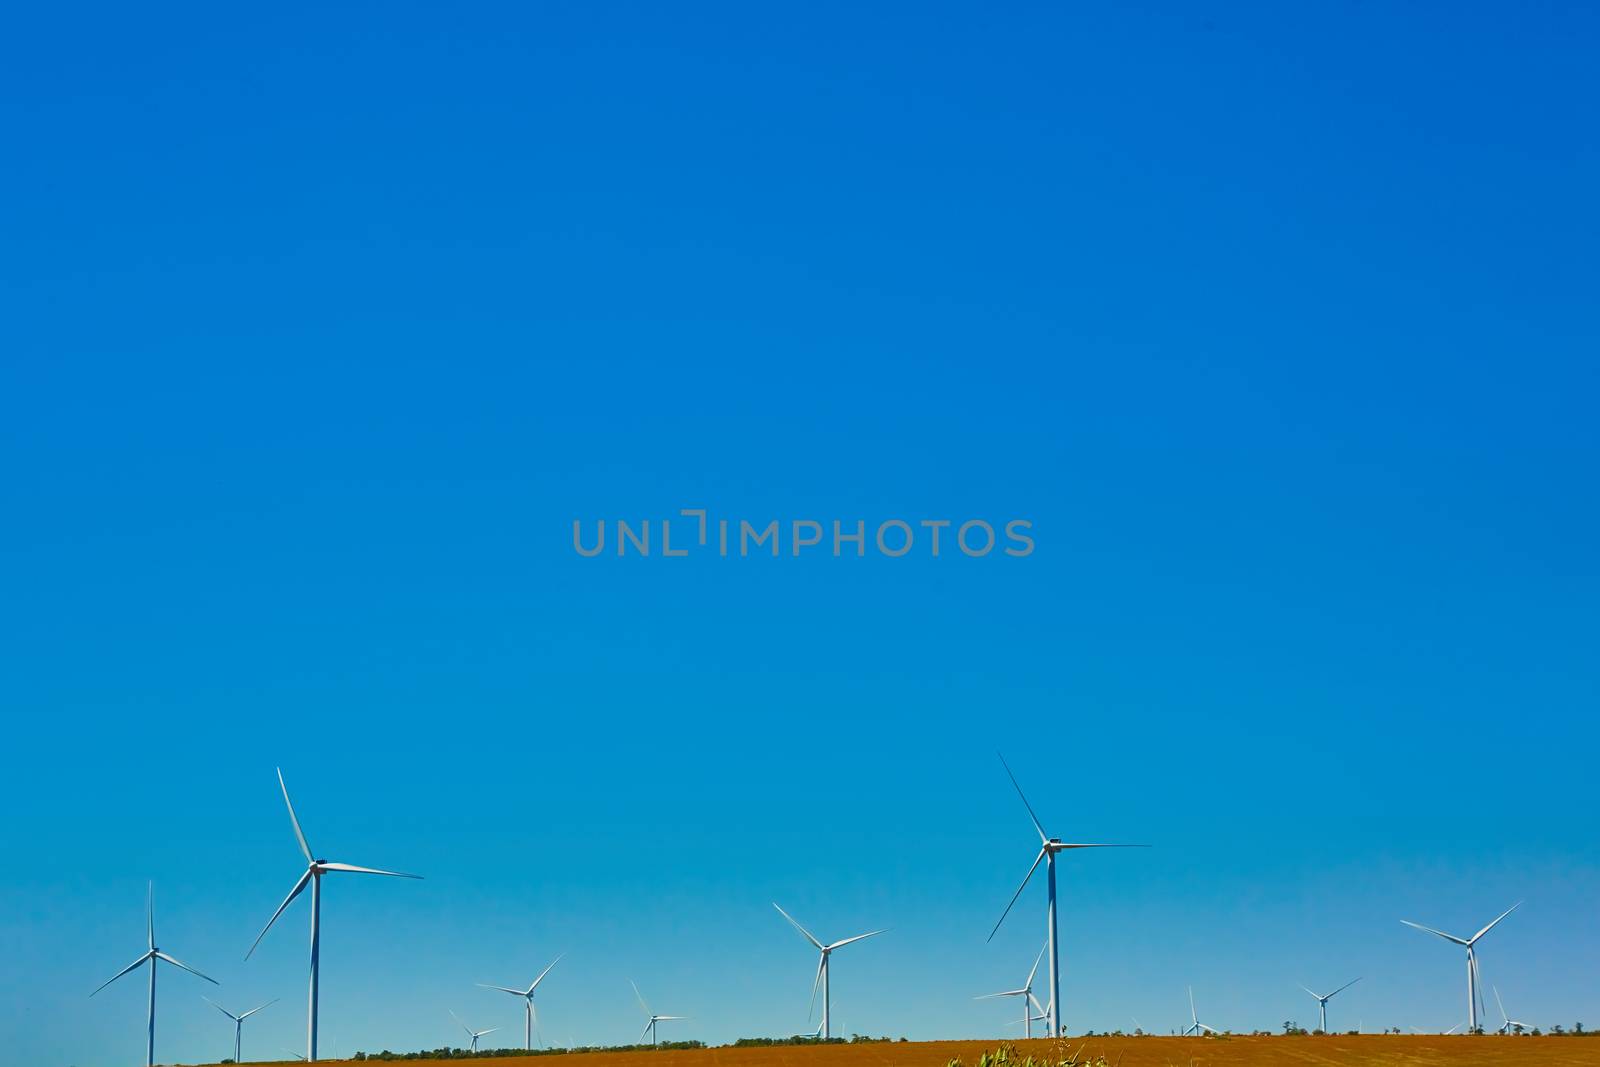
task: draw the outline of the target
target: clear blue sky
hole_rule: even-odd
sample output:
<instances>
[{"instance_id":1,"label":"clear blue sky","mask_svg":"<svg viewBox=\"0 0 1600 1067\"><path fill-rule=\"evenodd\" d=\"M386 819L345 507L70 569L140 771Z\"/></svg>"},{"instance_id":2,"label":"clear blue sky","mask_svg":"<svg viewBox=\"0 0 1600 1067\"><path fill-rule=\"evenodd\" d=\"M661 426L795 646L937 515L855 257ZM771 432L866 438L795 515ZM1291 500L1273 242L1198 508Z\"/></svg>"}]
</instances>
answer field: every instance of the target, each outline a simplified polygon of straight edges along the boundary
<instances>
[{"instance_id":1,"label":"clear blue sky","mask_svg":"<svg viewBox=\"0 0 1600 1067\"><path fill-rule=\"evenodd\" d=\"M1520 898L1529 902L1484 943L1483 972L1526 1021L1600 1024L1600 851L1594 795L1597 563L1595 13L1578 5L1328 4L699 7L341 5L262 11L64 4L14 11L0 47L4 337L0 406L5 752L0 784L0 1045L16 1063L86 1067L138 1062L144 1006L137 979L86 995L141 951L144 881L155 878L162 946L222 981L228 1006L285 998L246 1027L247 1056L302 1041L306 907L298 903L247 965L241 956L301 866L272 774L282 764L315 848L332 859L422 872L423 883L340 878L325 897L324 1049L420 1048L457 1038L445 1009L516 1040L518 1005L473 983L523 984L562 950L541 1002L547 1040L617 1043L639 1032L628 978L702 1040L803 1031L814 957L768 902L835 938L886 924L892 933L840 953L834 986L839 1029L918 1038L1001 1034L1011 1008L969 999L1024 977L1041 927L1041 885L990 945L983 939L1032 856L1033 834L993 755L1003 747L1053 833L1156 847L1069 856L1064 868L1065 1020L1071 1029L1178 1025L1190 982L1211 1024L1242 1029L1316 1017L1299 989L1368 977L1333 1005L1336 1025L1448 1027L1463 1017L1462 959L1399 918L1468 933ZM698 505L732 518L1029 518L1039 547L1029 558L579 559L571 520L656 518ZM163 974L158 1057L215 1060L230 1040L197 979Z\"/></svg>"}]
</instances>

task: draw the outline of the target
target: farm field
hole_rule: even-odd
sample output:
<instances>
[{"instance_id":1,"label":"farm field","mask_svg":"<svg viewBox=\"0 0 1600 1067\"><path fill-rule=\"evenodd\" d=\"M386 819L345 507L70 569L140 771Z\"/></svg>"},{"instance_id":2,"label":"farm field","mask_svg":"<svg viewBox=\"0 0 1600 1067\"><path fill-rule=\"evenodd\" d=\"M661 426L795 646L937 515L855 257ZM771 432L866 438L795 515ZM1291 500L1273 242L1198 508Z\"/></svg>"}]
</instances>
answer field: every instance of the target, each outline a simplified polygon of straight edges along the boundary
<instances>
[{"instance_id":1,"label":"farm field","mask_svg":"<svg viewBox=\"0 0 1600 1067\"><path fill-rule=\"evenodd\" d=\"M1600 1038L1401 1035L1188 1038L1172 1037L1076 1037L1063 1042L1066 1051L1088 1057L1104 1055L1109 1062L1124 1067L1219 1067L1316 1067L1363 1064L1421 1067L1464 1065L1494 1067L1600 1067ZM980 1053L997 1047L998 1040L985 1040L647 1051L597 1052L566 1056L498 1057L476 1061L488 1067L640 1067L642 1061L654 1067L944 1067L951 1058L960 1057L971 1067ZM1053 1045L1049 1040L1014 1041L1020 1054L1051 1058ZM458 1067L463 1060L409 1060L407 1064L440 1063Z\"/></svg>"}]
</instances>

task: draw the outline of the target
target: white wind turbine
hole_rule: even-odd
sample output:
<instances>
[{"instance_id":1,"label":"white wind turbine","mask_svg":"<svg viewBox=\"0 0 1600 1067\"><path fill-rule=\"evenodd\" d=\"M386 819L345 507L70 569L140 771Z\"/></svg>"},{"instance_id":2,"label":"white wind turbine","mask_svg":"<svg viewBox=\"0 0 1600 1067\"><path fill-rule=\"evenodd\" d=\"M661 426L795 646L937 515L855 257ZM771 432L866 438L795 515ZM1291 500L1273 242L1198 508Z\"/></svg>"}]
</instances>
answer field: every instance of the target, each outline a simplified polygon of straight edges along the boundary
<instances>
[{"instance_id":1,"label":"white wind turbine","mask_svg":"<svg viewBox=\"0 0 1600 1067\"><path fill-rule=\"evenodd\" d=\"M277 775L296 839L307 861L307 868L265 926L244 957L248 960L267 932L292 901L310 884L312 890L310 924L310 965L306 1061L317 1060L321 879L327 872L363 873L419 880L420 876L326 861L314 857L294 811L280 769Z\"/></svg>"},{"instance_id":2,"label":"white wind turbine","mask_svg":"<svg viewBox=\"0 0 1600 1067\"><path fill-rule=\"evenodd\" d=\"M499 1027L478 1031L474 1031L463 1022L451 1009L448 1014L468 1033L470 1040L470 1051L474 1053L478 1052L478 1042L481 1037L498 1031Z\"/></svg>"},{"instance_id":3,"label":"white wind turbine","mask_svg":"<svg viewBox=\"0 0 1600 1067\"><path fill-rule=\"evenodd\" d=\"M1475 945L1484 935L1508 915L1520 906L1520 900L1470 938L1465 939L1407 920L1401 920L1404 924L1435 935L1452 943L1466 948L1467 962L1467 983L1469 1007L1468 1033L1477 1033L1481 1030L1478 1018L1479 1006L1482 1001L1479 985L1479 972Z\"/></svg>"},{"instance_id":4,"label":"white wind turbine","mask_svg":"<svg viewBox=\"0 0 1600 1067\"><path fill-rule=\"evenodd\" d=\"M148 962L150 966L147 1026L147 1048L146 1067L152 1067L154 1059L155 1019L155 997L157 962L162 961L194 974L213 984L219 983L157 948L153 932L153 882L147 886L147 951L131 964L98 987L89 995L92 997L118 979Z\"/></svg>"},{"instance_id":5,"label":"white wind turbine","mask_svg":"<svg viewBox=\"0 0 1600 1067\"><path fill-rule=\"evenodd\" d=\"M1492 986L1499 1010L1502 1015L1503 1023L1497 1032L1503 1035L1510 1034L1514 1028L1519 1031L1531 1028L1524 1023L1510 1019L1505 1010L1497 988Z\"/></svg>"},{"instance_id":6,"label":"white wind turbine","mask_svg":"<svg viewBox=\"0 0 1600 1067\"><path fill-rule=\"evenodd\" d=\"M1192 1024L1182 1032L1184 1037L1192 1034L1199 1035L1203 1031L1213 1034L1218 1033L1213 1028L1199 1022L1192 990L1190 985L1188 992L1191 1005Z\"/></svg>"},{"instance_id":7,"label":"white wind turbine","mask_svg":"<svg viewBox=\"0 0 1600 1067\"><path fill-rule=\"evenodd\" d=\"M1319 1002L1320 1022L1319 1028L1324 1034L1328 1033L1326 1014L1327 1003L1334 996L1363 979L1359 977L1326 995L1319 995L1303 985L1300 987Z\"/></svg>"},{"instance_id":8,"label":"white wind turbine","mask_svg":"<svg viewBox=\"0 0 1600 1067\"><path fill-rule=\"evenodd\" d=\"M532 1050L532 1038L536 1017L533 1001L534 993L544 978L563 957L564 953L550 963L534 980L526 990L517 989L481 983L480 987L501 991L525 999L525 1050Z\"/></svg>"},{"instance_id":9,"label":"white wind turbine","mask_svg":"<svg viewBox=\"0 0 1600 1067\"><path fill-rule=\"evenodd\" d=\"M787 921L797 929L820 953L818 969L814 978L812 994L812 1005L814 1009L819 983L822 994L821 1036L825 1040L831 1038L830 996L830 959L832 952L848 944L881 934L885 930L875 930L828 944L823 943L774 902L773 905Z\"/></svg>"},{"instance_id":10,"label":"white wind turbine","mask_svg":"<svg viewBox=\"0 0 1600 1067\"><path fill-rule=\"evenodd\" d=\"M1005 760L1000 756L1001 762L1026 808L1041 841L1041 848L1032 865L988 937L991 941L1042 861L1046 866L1047 908L1047 948L1049 960L1048 980L1049 998L1047 1013L1049 1017L1048 1030L1054 1036L1062 1033L1059 1011L1060 977L1057 926L1056 853L1072 849L1109 847L1148 847L1139 845L1067 843L1047 836Z\"/></svg>"},{"instance_id":11,"label":"white wind turbine","mask_svg":"<svg viewBox=\"0 0 1600 1067\"><path fill-rule=\"evenodd\" d=\"M1042 947L1022 987L984 995L974 998L979 1000L1009 997L1021 997L1024 1006L1023 1025L1026 1039L1032 1037L1032 1022L1040 1018L1048 1018L1048 1012L1039 1004L1033 994L1032 985L1047 945ZM1039 1011L1039 1016L1034 1015L1035 1008Z\"/></svg>"},{"instance_id":12,"label":"white wind turbine","mask_svg":"<svg viewBox=\"0 0 1600 1067\"><path fill-rule=\"evenodd\" d=\"M247 1011L239 1015L235 1015L214 1001L202 996L205 1001L215 1007L235 1023L235 1039L233 1059L234 1063L241 1063L241 1044L242 1024L243 1020L277 1002L276 998Z\"/></svg>"},{"instance_id":13,"label":"white wind turbine","mask_svg":"<svg viewBox=\"0 0 1600 1067\"><path fill-rule=\"evenodd\" d=\"M640 1036L641 1042L646 1034L650 1035L652 1045L657 1044L657 1024L661 1021L669 1021L682 1020L686 1017L659 1014L653 1013L645 1001L636 984L630 978L630 984L633 988L638 1002L648 1020Z\"/></svg>"}]
</instances>

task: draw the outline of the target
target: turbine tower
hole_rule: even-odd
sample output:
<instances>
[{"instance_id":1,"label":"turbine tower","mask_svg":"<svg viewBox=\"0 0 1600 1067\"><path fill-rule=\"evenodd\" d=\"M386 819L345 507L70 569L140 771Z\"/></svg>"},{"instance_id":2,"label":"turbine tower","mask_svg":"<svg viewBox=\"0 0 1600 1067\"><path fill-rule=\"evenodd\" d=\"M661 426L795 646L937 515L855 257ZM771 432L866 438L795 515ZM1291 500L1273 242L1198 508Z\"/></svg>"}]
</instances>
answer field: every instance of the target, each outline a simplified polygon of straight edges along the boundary
<instances>
[{"instance_id":1,"label":"turbine tower","mask_svg":"<svg viewBox=\"0 0 1600 1067\"><path fill-rule=\"evenodd\" d=\"M1022 987L976 997L977 1000L1009 997L1023 997L1024 1015L1022 1020L1026 1039L1032 1037L1032 1023L1036 1018L1047 1017L1048 1013L1038 1003L1033 994L1032 985L1047 946L1042 946L1039 954ZM1033 1015L1036 1008L1039 1012L1039 1016Z\"/></svg>"},{"instance_id":2,"label":"turbine tower","mask_svg":"<svg viewBox=\"0 0 1600 1067\"><path fill-rule=\"evenodd\" d=\"M645 1027L640 1036L641 1042L646 1034L650 1035L652 1045L657 1044L657 1022L662 1021L682 1020L687 1017L656 1014L652 1012L639 991L637 986L630 978L630 985L632 986L639 1004L648 1020Z\"/></svg>"},{"instance_id":3,"label":"turbine tower","mask_svg":"<svg viewBox=\"0 0 1600 1067\"><path fill-rule=\"evenodd\" d=\"M1319 1028L1324 1034L1328 1033L1326 1011L1328 1001L1338 993L1362 980L1360 976L1358 978L1325 995L1319 995L1301 984L1301 988L1318 1001L1320 1012L1320 1023Z\"/></svg>"},{"instance_id":4,"label":"turbine tower","mask_svg":"<svg viewBox=\"0 0 1600 1067\"><path fill-rule=\"evenodd\" d=\"M532 1033L537 1018L533 1002L534 993L544 978L563 957L564 953L550 963L534 980L526 990L517 989L479 983L480 987L497 990L525 999L525 1050L532 1050Z\"/></svg>"},{"instance_id":5,"label":"turbine tower","mask_svg":"<svg viewBox=\"0 0 1600 1067\"><path fill-rule=\"evenodd\" d=\"M1521 905L1520 900L1470 938L1465 939L1407 920L1400 920L1406 925L1435 935L1456 945L1465 947L1467 959L1468 1023L1468 1033L1480 1033L1479 1006L1482 1001L1479 985L1479 975L1476 951L1476 943L1491 929Z\"/></svg>"},{"instance_id":6,"label":"turbine tower","mask_svg":"<svg viewBox=\"0 0 1600 1067\"><path fill-rule=\"evenodd\" d=\"M362 873L419 880L420 876L333 862L315 858L295 814L280 768L277 775L296 839L308 865L289 893L269 920L245 956L247 961L266 934L288 906L309 884L311 888L310 929L310 964L306 1062L317 1060L321 879L328 872Z\"/></svg>"},{"instance_id":7,"label":"turbine tower","mask_svg":"<svg viewBox=\"0 0 1600 1067\"><path fill-rule=\"evenodd\" d=\"M474 1053L478 1052L478 1042L480 1038L497 1031L499 1027L478 1031L474 1031L463 1022L451 1009L448 1014L468 1033L470 1040L470 1051Z\"/></svg>"},{"instance_id":8,"label":"turbine tower","mask_svg":"<svg viewBox=\"0 0 1600 1067\"><path fill-rule=\"evenodd\" d=\"M1047 835L1004 759L1000 756L1001 762L1026 808L1041 841L1041 848L1028 872L989 936L991 941L1042 861L1046 864L1047 914L1047 951L1049 959L1048 986L1050 996L1048 1008L1050 1034L1054 1036L1062 1033L1059 1012L1059 991L1060 977L1057 926L1056 889L1056 853L1072 849L1107 847L1148 847L1136 845L1065 843Z\"/></svg>"},{"instance_id":9,"label":"turbine tower","mask_svg":"<svg viewBox=\"0 0 1600 1067\"><path fill-rule=\"evenodd\" d=\"M1218 1033L1213 1028L1199 1022L1192 990L1191 985L1188 990L1191 1007L1192 1024L1183 1031L1183 1036L1198 1035L1203 1031L1213 1034Z\"/></svg>"},{"instance_id":10,"label":"turbine tower","mask_svg":"<svg viewBox=\"0 0 1600 1067\"><path fill-rule=\"evenodd\" d=\"M1503 1023L1497 1032L1503 1035L1509 1035L1514 1029L1518 1030L1529 1029L1527 1024L1509 1018L1505 1010L1497 988L1492 986L1499 1010L1502 1015Z\"/></svg>"},{"instance_id":11,"label":"turbine tower","mask_svg":"<svg viewBox=\"0 0 1600 1067\"><path fill-rule=\"evenodd\" d=\"M199 972L157 948L153 932L153 883L148 883L147 888L147 951L131 964L98 987L90 994L91 998L116 980L148 962L150 966L147 1029L147 1046L146 1067L153 1067L154 1059L156 975L158 961L162 961L194 974L215 985L216 981Z\"/></svg>"},{"instance_id":12,"label":"turbine tower","mask_svg":"<svg viewBox=\"0 0 1600 1067\"><path fill-rule=\"evenodd\" d=\"M814 1010L819 983L822 994L821 1036L823 1040L831 1039L830 994L829 973L831 952L848 944L881 934L885 930L875 930L825 945L774 902L773 905L787 921L797 929L820 953L818 969L814 978L811 1003Z\"/></svg>"},{"instance_id":13,"label":"turbine tower","mask_svg":"<svg viewBox=\"0 0 1600 1067\"><path fill-rule=\"evenodd\" d=\"M205 1001L215 1007L235 1023L235 1040L233 1058L235 1064L241 1063L241 1036L243 1020L277 1002L276 998L237 1016L210 999L202 996Z\"/></svg>"}]
</instances>

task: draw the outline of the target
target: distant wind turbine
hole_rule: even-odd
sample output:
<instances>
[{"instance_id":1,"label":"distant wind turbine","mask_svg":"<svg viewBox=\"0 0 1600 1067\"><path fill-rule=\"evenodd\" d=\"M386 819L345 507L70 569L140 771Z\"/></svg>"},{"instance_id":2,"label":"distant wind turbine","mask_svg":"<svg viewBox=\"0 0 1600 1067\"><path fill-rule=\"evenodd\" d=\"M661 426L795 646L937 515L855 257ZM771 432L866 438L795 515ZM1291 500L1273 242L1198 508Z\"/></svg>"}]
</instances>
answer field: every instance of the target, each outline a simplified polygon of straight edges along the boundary
<instances>
[{"instance_id":1,"label":"distant wind turbine","mask_svg":"<svg viewBox=\"0 0 1600 1067\"><path fill-rule=\"evenodd\" d=\"M1188 990L1191 1007L1192 1024L1182 1032L1184 1037L1192 1034L1199 1035L1203 1031L1213 1034L1218 1033L1213 1028L1199 1022L1194 1001L1192 985Z\"/></svg>"},{"instance_id":2,"label":"distant wind turbine","mask_svg":"<svg viewBox=\"0 0 1600 1067\"><path fill-rule=\"evenodd\" d=\"M984 995L974 998L978 1000L1011 997L1021 997L1024 1009L1022 1024L1025 1038L1032 1038L1032 1022L1041 1017L1048 1018L1048 1012L1039 1005L1032 992L1032 986L1039 966L1048 945L1046 944L1041 949L1022 987ZM1039 1016L1033 1014L1037 1007Z\"/></svg>"},{"instance_id":3,"label":"distant wind turbine","mask_svg":"<svg viewBox=\"0 0 1600 1067\"><path fill-rule=\"evenodd\" d=\"M1503 1035L1510 1034L1514 1029L1518 1030L1529 1029L1528 1025L1511 1019L1506 1013L1497 988L1492 986L1499 1010L1502 1015L1503 1023L1497 1032Z\"/></svg>"},{"instance_id":4,"label":"distant wind turbine","mask_svg":"<svg viewBox=\"0 0 1600 1067\"><path fill-rule=\"evenodd\" d=\"M293 809L282 774L278 768L277 775L296 839L309 865L260 933L244 958L248 960L267 932L292 901L310 884L312 890L310 924L310 965L306 1061L317 1060L321 879L327 872L363 873L418 880L420 876L326 861L314 857Z\"/></svg>"},{"instance_id":5,"label":"distant wind turbine","mask_svg":"<svg viewBox=\"0 0 1600 1067\"><path fill-rule=\"evenodd\" d=\"M146 1067L153 1067L154 1059L156 982L157 962L162 961L189 972L215 985L217 982L157 948L153 930L153 882L147 884L147 951L131 964L90 993L91 998L121 977L128 974L148 962L150 967L147 1027L147 1046Z\"/></svg>"},{"instance_id":6,"label":"distant wind turbine","mask_svg":"<svg viewBox=\"0 0 1600 1067\"><path fill-rule=\"evenodd\" d=\"M630 983L640 1006L648 1020L640 1036L641 1041L647 1033L650 1037L652 1046L657 1043L657 1024L661 1021L683 1020L687 1017L659 1014L653 1013L645 1001L636 984L630 978Z\"/></svg>"},{"instance_id":7,"label":"distant wind turbine","mask_svg":"<svg viewBox=\"0 0 1600 1067\"><path fill-rule=\"evenodd\" d=\"M1520 900L1470 938L1465 939L1407 920L1400 920L1406 925L1432 934L1466 949L1467 961L1467 986L1469 1007L1468 1028L1469 1033L1480 1033L1480 1025L1478 1020L1479 1006L1482 1002L1476 948L1477 942L1498 923L1521 905Z\"/></svg>"},{"instance_id":8,"label":"distant wind turbine","mask_svg":"<svg viewBox=\"0 0 1600 1067\"><path fill-rule=\"evenodd\" d=\"M533 1031L537 1019L533 1001L534 994L539 985L565 954L557 956L534 980L526 990L479 983L480 987L502 991L511 995L523 998L525 1003L525 1050L531 1050Z\"/></svg>"},{"instance_id":9,"label":"distant wind turbine","mask_svg":"<svg viewBox=\"0 0 1600 1067\"><path fill-rule=\"evenodd\" d=\"M774 908L820 952L818 969L813 983L812 1004L814 1009L819 983L821 988L822 1000L821 1033L824 1040L831 1038L830 997L830 959L832 952L844 946L886 932L882 930L875 930L828 944L824 944L774 902Z\"/></svg>"},{"instance_id":10,"label":"distant wind turbine","mask_svg":"<svg viewBox=\"0 0 1600 1067\"><path fill-rule=\"evenodd\" d=\"M476 1053L478 1049L478 1042L481 1037L498 1031L499 1027L476 1031L470 1029L452 1010L448 1010L451 1017L468 1033L470 1040L470 1051Z\"/></svg>"},{"instance_id":11,"label":"distant wind turbine","mask_svg":"<svg viewBox=\"0 0 1600 1067\"><path fill-rule=\"evenodd\" d=\"M235 1064L241 1063L241 1033L243 1020L277 1002L277 998L260 1005L239 1015L235 1015L214 1001L205 997L201 997L208 1003L215 1007L235 1023L235 1041L233 1059Z\"/></svg>"},{"instance_id":12,"label":"distant wind turbine","mask_svg":"<svg viewBox=\"0 0 1600 1067\"><path fill-rule=\"evenodd\" d=\"M1338 993L1362 980L1362 978L1358 977L1326 995L1319 995L1303 985L1300 987L1319 1002L1320 1022L1319 1028L1324 1034L1328 1033L1326 1013L1327 1003Z\"/></svg>"},{"instance_id":13,"label":"distant wind turbine","mask_svg":"<svg viewBox=\"0 0 1600 1067\"><path fill-rule=\"evenodd\" d=\"M1136 845L1065 843L1047 835L1004 759L1000 756L1003 767L1022 801L1041 840L1041 849L1022 882L989 936L991 941L1042 861L1046 864L1048 977L1049 1001L1049 1030L1052 1035L1062 1034L1062 1027L1059 1012L1060 975L1057 928L1056 855L1060 852L1073 849L1108 847L1148 847Z\"/></svg>"}]
</instances>

